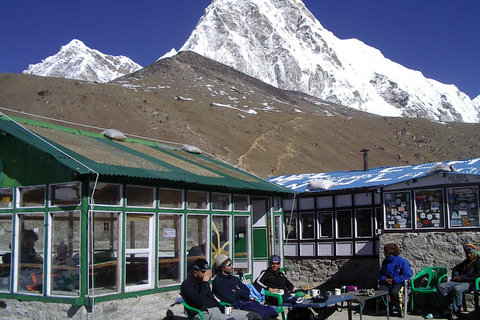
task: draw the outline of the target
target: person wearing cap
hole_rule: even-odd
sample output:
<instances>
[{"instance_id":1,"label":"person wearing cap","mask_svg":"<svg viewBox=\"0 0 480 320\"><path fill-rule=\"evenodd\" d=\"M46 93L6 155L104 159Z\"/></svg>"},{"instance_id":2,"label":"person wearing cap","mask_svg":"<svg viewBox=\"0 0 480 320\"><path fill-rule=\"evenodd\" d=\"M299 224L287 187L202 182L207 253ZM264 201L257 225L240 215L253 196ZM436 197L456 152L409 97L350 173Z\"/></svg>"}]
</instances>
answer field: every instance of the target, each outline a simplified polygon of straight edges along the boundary
<instances>
[{"instance_id":1,"label":"person wearing cap","mask_svg":"<svg viewBox=\"0 0 480 320\"><path fill-rule=\"evenodd\" d=\"M224 307L215 298L210 287L209 282L212 276L212 272L209 268L208 262L204 259L197 259L190 270L186 280L181 285L180 293L185 302L190 306L202 311L203 317L206 320L254 320L254 317L248 312L234 309L231 315L224 314ZM189 316L193 319L200 319L199 315L192 312L187 309Z\"/></svg>"},{"instance_id":2,"label":"person wearing cap","mask_svg":"<svg viewBox=\"0 0 480 320\"><path fill-rule=\"evenodd\" d=\"M293 291L294 286L286 277L284 273L280 271L280 267L281 259L278 255L272 255L269 260L270 264L270 267L262 271L259 276L254 283L255 288L260 292L262 288L267 291L278 293L281 288L286 293Z\"/></svg>"},{"instance_id":3,"label":"person wearing cap","mask_svg":"<svg viewBox=\"0 0 480 320\"><path fill-rule=\"evenodd\" d=\"M452 281L440 283L437 288L437 295L439 296L440 300L445 308L444 316L449 319L457 319L460 315L463 297L463 294L468 292L473 289L475 280L480 277L480 260L475 246L471 244L464 245L464 251L466 259L452 269Z\"/></svg>"},{"instance_id":4,"label":"person wearing cap","mask_svg":"<svg viewBox=\"0 0 480 320\"><path fill-rule=\"evenodd\" d=\"M389 291L390 297L390 301L393 307L398 312L400 317L403 317L404 311L400 302L400 291L404 285L406 280L409 280L412 276L412 271L409 262L404 258L399 255L399 247L394 243L389 243L384 246L384 252L385 258L382 262L381 269L380 268L379 286L378 290L385 291Z\"/></svg>"},{"instance_id":5,"label":"person wearing cap","mask_svg":"<svg viewBox=\"0 0 480 320\"><path fill-rule=\"evenodd\" d=\"M277 312L271 307L263 305L254 300L250 299L250 291L246 285L241 282L239 278L232 275L233 269L233 264L230 258L223 254L219 254L217 257L214 265L218 273L213 282L213 292L219 299L232 305L236 309L247 310L252 311L256 320L269 320L278 316Z\"/></svg>"}]
</instances>

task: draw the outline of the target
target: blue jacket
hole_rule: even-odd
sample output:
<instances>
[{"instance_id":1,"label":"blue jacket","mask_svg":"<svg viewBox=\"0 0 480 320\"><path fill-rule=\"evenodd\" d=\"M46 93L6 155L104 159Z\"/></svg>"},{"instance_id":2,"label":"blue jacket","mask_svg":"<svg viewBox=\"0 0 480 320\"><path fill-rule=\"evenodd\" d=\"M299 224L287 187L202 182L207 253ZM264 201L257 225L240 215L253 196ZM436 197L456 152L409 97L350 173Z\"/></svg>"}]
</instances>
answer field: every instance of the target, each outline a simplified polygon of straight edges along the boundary
<instances>
[{"instance_id":1,"label":"blue jacket","mask_svg":"<svg viewBox=\"0 0 480 320\"><path fill-rule=\"evenodd\" d=\"M412 278L412 273L411 268L407 260L400 256L395 256L393 255L383 260L380 271L380 284L385 284L385 278L392 278L395 284L402 283L406 280Z\"/></svg>"},{"instance_id":2,"label":"blue jacket","mask_svg":"<svg viewBox=\"0 0 480 320\"><path fill-rule=\"evenodd\" d=\"M250 295L250 291L247 286L240 281L237 277L230 275L218 274L213 281L212 286L212 290L215 295L221 300L229 303L233 305L237 302L242 301L249 300Z\"/></svg>"}]
</instances>

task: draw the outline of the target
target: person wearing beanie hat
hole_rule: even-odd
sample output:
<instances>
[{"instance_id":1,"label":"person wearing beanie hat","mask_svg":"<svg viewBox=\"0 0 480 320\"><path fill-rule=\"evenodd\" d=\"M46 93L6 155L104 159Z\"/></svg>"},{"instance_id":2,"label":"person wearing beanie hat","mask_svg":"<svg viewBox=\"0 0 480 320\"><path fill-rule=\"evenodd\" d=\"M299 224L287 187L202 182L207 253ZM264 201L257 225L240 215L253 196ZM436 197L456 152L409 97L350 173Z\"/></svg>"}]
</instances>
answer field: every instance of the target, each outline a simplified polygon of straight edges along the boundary
<instances>
[{"instance_id":1,"label":"person wearing beanie hat","mask_svg":"<svg viewBox=\"0 0 480 320\"><path fill-rule=\"evenodd\" d=\"M250 291L248 287L241 282L239 278L232 275L233 269L233 264L230 258L226 255L220 254L216 260L215 265L219 273L213 281L213 292L219 299L232 305L234 309L250 310L255 320L269 320L278 316L277 312L271 307L263 305L256 301L250 299Z\"/></svg>"},{"instance_id":2,"label":"person wearing beanie hat","mask_svg":"<svg viewBox=\"0 0 480 320\"><path fill-rule=\"evenodd\" d=\"M452 269L452 279L448 282L443 282L438 285L437 294L445 310L444 316L450 319L458 319L460 316L463 299L463 294L469 292L474 288L474 284L477 278L480 278L480 261L477 250L476 250L474 245L468 244L464 246L464 250L466 259Z\"/></svg>"},{"instance_id":3,"label":"person wearing beanie hat","mask_svg":"<svg viewBox=\"0 0 480 320\"><path fill-rule=\"evenodd\" d=\"M215 260L214 266L217 271L221 272L221 271L228 260L230 260L228 256L224 254L219 254Z\"/></svg>"},{"instance_id":4,"label":"person wearing beanie hat","mask_svg":"<svg viewBox=\"0 0 480 320\"><path fill-rule=\"evenodd\" d=\"M378 290L387 291L390 293L390 300L392 305L401 317L405 316L403 306L400 302L400 291L403 287L406 280L409 280L412 276L412 271L410 265L407 260L399 255L399 249L396 243L389 243L384 246L384 252L385 258L382 262L379 280L380 285Z\"/></svg>"},{"instance_id":5,"label":"person wearing beanie hat","mask_svg":"<svg viewBox=\"0 0 480 320\"><path fill-rule=\"evenodd\" d=\"M181 285L180 293L186 303L190 306L202 311L203 318L206 320L256 320L249 312L234 309L231 315L224 314L224 307L215 298L210 287L209 282L212 276L212 272L209 268L208 262L204 259L201 258L194 261L186 280ZM196 318L196 313L186 309L189 315L189 318L198 319L198 315Z\"/></svg>"}]
</instances>

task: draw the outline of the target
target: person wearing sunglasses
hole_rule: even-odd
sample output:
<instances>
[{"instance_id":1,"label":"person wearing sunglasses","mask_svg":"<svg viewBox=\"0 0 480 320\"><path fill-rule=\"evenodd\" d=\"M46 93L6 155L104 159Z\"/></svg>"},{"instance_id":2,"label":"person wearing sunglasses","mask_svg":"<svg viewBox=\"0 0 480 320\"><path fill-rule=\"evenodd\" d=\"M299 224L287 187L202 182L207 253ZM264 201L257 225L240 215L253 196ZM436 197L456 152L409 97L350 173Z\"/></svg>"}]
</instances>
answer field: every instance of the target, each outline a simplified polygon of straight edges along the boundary
<instances>
[{"instance_id":1,"label":"person wearing sunglasses","mask_svg":"<svg viewBox=\"0 0 480 320\"><path fill-rule=\"evenodd\" d=\"M202 311L203 317L206 320L255 320L254 315L250 312L239 310L235 310L229 315L224 314L224 307L215 298L210 287L209 282L213 273L209 268L208 262L204 259L201 258L196 260L190 270L186 280L181 285L181 295L186 303L190 306ZM190 318L197 320L200 319L199 315L192 312L187 309Z\"/></svg>"},{"instance_id":2,"label":"person wearing sunglasses","mask_svg":"<svg viewBox=\"0 0 480 320\"><path fill-rule=\"evenodd\" d=\"M263 305L256 301L250 298L250 291L246 285L242 283L238 277L232 275L233 269L233 264L231 259L225 254L219 254L216 259L214 265L218 273L213 281L213 292L219 299L232 305L234 309L239 309L252 312L255 320L269 320L277 317L278 315L276 311L271 307Z\"/></svg>"},{"instance_id":3,"label":"person wearing sunglasses","mask_svg":"<svg viewBox=\"0 0 480 320\"><path fill-rule=\"evenodd\" d=\"M284 290L284 293L288 293L294 290L294 286L286 277L284 273L280 271L280 267L281 259L278 255L272 255L270 258L270 267L267 269L262 271L259 276L254 283L255 287L260 293L262 289L275 293L279 293L279 290Z\"/></svg>"}]
</instances>

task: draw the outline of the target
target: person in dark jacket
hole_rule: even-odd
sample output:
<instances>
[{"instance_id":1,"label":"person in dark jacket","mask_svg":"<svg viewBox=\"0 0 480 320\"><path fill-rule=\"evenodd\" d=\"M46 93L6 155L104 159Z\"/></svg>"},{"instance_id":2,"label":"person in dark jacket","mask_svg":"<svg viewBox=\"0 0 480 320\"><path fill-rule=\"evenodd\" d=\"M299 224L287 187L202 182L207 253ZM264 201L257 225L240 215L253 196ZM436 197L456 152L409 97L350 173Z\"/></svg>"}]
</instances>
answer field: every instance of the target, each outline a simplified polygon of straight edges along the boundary
<instances>
[{"instance_id":1,"label":"person in dark jacket","mask_svg":"<svg viewBox=\"0 0 480 320\"><path fill-rule=\"evenodd\" d=\"M278 255L272 255L270 258L270 267L262 271L259 276L254 283L255 288L260 292L262 288L266 291L277 293L281 290L284 290L284 294L293 291L294 286L286 277L284 273L280 271L280 264L281 260Z\"/></svg>"},{"instance_id":2,"label":"person in dark jacket","mask_svg":"<svg viewBox=\"0 0 480 320\"><path fill-rule=\"evenodd\" d=\"M232 275L233 268L233 264L230 258L223 254L219 254L215 262L215 267L218 273L213 282L213 293L221 300L231 304L235 309L250 310L254 315L256 312L255 319L258 320L269 320L278 316L277 312L271 307L263 305L254 300L250 299L250 291L246 285L241 282L239 278Z\"/></svg>"},{"instance_id":3,"label":"person in dark jacket","mask_svg":"<svg viewBox=\"0 0 480 320\"><path fill-rule=\"evenodd\" d=\"M379 286L378 290L389 291L391 304L402 318L404 311L400 302L400 291L403 287L405 283L405 280L409 280L412 276L411 268L407 260L399 255L399 247L394 243L389 243L384 246L384 252L385 258L382 262L381 269L380 268Z\"/></svg>"},{"instance_id":4,"label":"person in dark jacket","mask_svg":"<svg viewBox=\"0 0 480 320\"><path fill-rule=\"evenodd\" d=\"M474 286L475 280L480 277L480 261L476 247L468 243L464 248L466 259L452 269L452 281L440 283L437 288L437 292L444 307L446 306L445 317L449 319L457 319L460 315L463 297L463 294L470 291Z\"/></svg>"},{"instance_id":5,"label":"person in dark jacket","mask_svg":"<svg viewBox=\"0 0 480 320\"><path fill-rule=\"evenodd\" d=\"M248 312L240 310L233 310L231 315L224 314L224 308L214 297L209 284L213 271L209 270L208 262L204 259L196 259L190 271L187 278L181 285L181 295L186 303L190 306L202 311L203 316L205 320L254 320L253 316ZM187 310L190 316L194 319L199 319L199 316Z\"/></svg>"}]
</instances>

